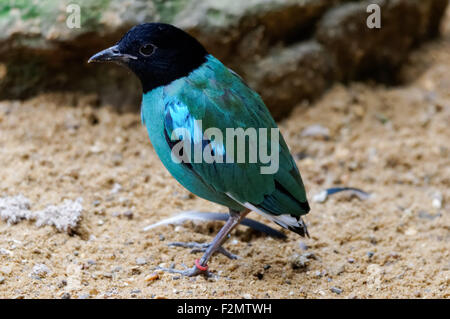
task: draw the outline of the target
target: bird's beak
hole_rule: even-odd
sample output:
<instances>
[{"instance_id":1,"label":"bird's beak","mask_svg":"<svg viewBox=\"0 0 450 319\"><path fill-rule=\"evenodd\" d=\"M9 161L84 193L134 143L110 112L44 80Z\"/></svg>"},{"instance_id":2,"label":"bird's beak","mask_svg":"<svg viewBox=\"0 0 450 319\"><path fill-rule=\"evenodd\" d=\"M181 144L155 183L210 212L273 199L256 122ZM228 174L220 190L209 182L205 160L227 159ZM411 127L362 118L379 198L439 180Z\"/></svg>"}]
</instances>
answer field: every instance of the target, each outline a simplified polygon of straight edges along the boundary
<instances>
[{"instance_id":1,"label":"bird's beak","mask_svg":"<svg viewBox=\"0 0 450 319\"><path fill-rule=\"evenodd\" d=\"M125 54L121 53L117 45L111 47L97 53L91 57L88 61L88 63L95 62L108 62L125 63L127 62L131 59L137 59L137 57L127 54Z\"/></svg>"}]
</instances>

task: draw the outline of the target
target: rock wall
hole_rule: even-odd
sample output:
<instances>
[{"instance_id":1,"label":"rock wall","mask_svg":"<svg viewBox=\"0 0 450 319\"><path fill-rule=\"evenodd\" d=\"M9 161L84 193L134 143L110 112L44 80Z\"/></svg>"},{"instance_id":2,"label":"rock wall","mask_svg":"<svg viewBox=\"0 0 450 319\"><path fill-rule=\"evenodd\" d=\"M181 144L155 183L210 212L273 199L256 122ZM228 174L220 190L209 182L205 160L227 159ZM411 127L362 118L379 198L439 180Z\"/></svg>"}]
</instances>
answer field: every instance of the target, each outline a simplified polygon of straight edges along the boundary
<instances>
[{"instance_id":1,"label":"rock wall","mask_svg":"<svg viewBox=\"0 0 450 319\"><path fill-rule=\"evenodd\" d=\"M210 52L243 76L251 86L259 92L276 118L284 117L297 103L317 97L333 82L371 78L384 81L393 81L396 70L415 46L439 33L439 23L449 0L383 0L361 1L339 0L158 0L102 0L92 1L46 0L38 1L12 0L0 2L0 75L0 98L25 98L44 90L77 90L99 93L98 103L110 103L123 110L137 109L140 98L140 83L119 67L86 64L87 58L92 54L116 42L126 30L138 23L160 21L175 24L197 37ZM67 14L66 9L69 3L80 4L81 28L70 29L66 24ZM381 28L369 29L366 24L369 4L377 4L381 9Z\"/></svg>"}]
</instances>

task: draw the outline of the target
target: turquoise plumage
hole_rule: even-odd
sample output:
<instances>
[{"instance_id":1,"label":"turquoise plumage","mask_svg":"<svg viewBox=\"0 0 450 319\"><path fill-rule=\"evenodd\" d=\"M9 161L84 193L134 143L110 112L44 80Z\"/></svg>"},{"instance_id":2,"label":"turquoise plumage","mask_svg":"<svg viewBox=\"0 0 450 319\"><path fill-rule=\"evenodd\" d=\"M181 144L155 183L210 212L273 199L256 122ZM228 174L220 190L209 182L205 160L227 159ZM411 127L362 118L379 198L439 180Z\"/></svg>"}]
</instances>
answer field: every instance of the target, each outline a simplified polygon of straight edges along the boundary
<instances>
[{"instance_id":1,"label":"turquoise plumage","mask_svg":"<svg viewBox=\"0 0 450 319\"><path fill-rule=\"evenodd\" d=\"M156 88L144 94L141 109L143 121L147 128L150 139L160 159L173 176L188 190L201 197L237 210L242 210L247 203L269 216L274 215L273 219L286 228L296 228L294 219L290 225L275 217L282 215L298 217L307 213L309 209L302 180L295 163L282 136L280 136L279 157L279 171L275 174L261 174L260 168L266 165L259 161L255 163L204 163L190 163L190 165L174 163L171 157L171 146L180 141L171 139L173 130L179 128L188 129L192 138L191 145L203 142L194 140L195 121L202 120L202 134L209 128L219 128L222 132L226 141L226 128L278 128L259 95L247 86L238 75L226 67L218 60L209 54L206 63L188 75L165 86ZM216 145L212 148L227 150L224 144Z\"/></svg>"}]
</instances>

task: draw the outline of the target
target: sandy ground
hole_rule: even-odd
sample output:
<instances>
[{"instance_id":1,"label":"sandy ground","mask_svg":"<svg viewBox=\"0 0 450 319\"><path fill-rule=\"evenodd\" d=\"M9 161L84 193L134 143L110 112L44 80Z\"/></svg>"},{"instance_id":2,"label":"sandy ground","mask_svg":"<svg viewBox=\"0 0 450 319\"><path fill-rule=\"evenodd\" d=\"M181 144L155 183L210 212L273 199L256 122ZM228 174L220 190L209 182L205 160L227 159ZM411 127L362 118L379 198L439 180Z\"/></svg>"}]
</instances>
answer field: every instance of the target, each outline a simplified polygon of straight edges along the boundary
<instances>
[{"instance_id":1,"label":"sandy ground","mask_svg":"<svg viewBox=\"0 0 450 319\"><path fill-rule=\"evenodd\" d=\"M96 97L70 94L46 94L24 102L12 101L0 102L0 197L22 194L31 200L32 209L41 209L50 204L59 204L65 199L83 198L83 217L75 235L69 235L50 226L38 228L33 222L25 221L12 225L0 221L0 297L7 298L212 298L449 298L450 248L450 28L448 19L443 38L427 45L415 52L401 74L408 84L392 88L368 84L337 85L311 107L300 106L280 126L300 169L308 191L312 209L306 219L312 237L305 240L290 232L286 241L269 238L239 226L225 246L243 258L231 261L219 254L208 264L218 278L186 278L164 273L152 281L155 266L190 265L200 254L191 254L184 248L168 248L170 241L210 241L221 226L220 222L186 223L181 226L165 226L143 233L143 227L184 210L226 211L224 208L192 196L173 179L158 160L137 114L118 114L107 107L94 108ZM367 202L339 194L322 203L313 202L312 197L324 188L343 185L357 187L373 194ZM302 137L301 132L313 123L329 128L329 138ZM293 267L295 261L303 263L303 267ZM250 217L262 221L254 212Z\"/></svg>"}]
</instances>

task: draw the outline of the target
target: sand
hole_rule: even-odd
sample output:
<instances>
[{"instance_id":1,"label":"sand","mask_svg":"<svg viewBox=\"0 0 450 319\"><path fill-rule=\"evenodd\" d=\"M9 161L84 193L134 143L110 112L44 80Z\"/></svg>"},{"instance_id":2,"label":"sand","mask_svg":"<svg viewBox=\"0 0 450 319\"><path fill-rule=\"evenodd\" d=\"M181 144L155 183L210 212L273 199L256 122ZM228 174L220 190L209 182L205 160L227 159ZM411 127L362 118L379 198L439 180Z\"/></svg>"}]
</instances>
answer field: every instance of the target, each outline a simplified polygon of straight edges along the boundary
<instances>
[{"instance_id":1,"label":"sand","mask_svg":"<svg viewBox=\"0 0 450 319\"><path fill-rule=\"evenodd\" d=\"M33 211L79 198L83 200L82 218L77 228L68 233L51 226L37 227L33 221L23 221L13 225L0 221L0 297L9 298L449 298L450 248L450 18L448 13L443 38L426 45L413 54L401 72L405 84L393 87L370 83L338 84L313 105L299 105L280 127L301 171L311 204L311 212L305 218L312 237L304 240L294 233L286 231L287 241L273 239L240 226L224 246L242 258L231 261L221 255L215 255L208 265L216 277L207 279L203 277L186 278L166 273L153 275L156 266L190 266L202 253L190 254L188 249L167 247L171 241L210 241L221 226L222 222L205 222L163 226L144 233L145 226L186 210L226 212L224 208L191 195L170 176L155 154L138 114L119 114L107 106L96 107L96 96L70 93L43 94L27 101L0 101L0 197L22 195L29 199ZM333 195L324 203L312 201L313 196L327 187L355 186L372 194L366 202L344 194ZM301 136L303 129L318 124L329 129L329 138ZM253 212L249 217L269 223Z\"/></svg>"}]
</instances>

